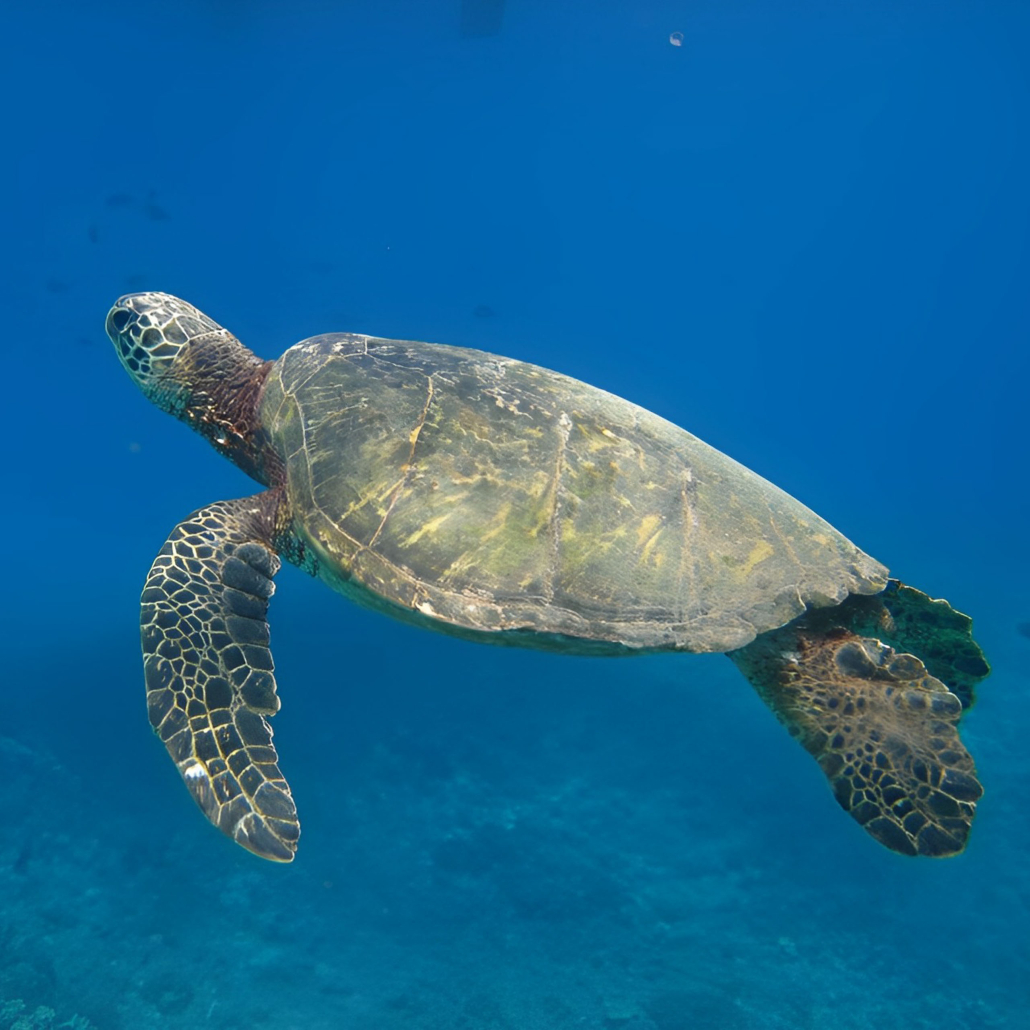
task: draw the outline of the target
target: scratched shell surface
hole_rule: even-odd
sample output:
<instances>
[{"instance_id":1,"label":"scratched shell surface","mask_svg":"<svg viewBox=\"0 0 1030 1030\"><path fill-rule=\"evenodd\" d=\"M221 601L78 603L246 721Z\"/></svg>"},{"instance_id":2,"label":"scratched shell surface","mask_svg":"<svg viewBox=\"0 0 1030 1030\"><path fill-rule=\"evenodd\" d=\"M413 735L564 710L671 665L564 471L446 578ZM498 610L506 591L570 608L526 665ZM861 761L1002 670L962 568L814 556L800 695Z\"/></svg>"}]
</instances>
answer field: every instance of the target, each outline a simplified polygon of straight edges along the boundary
<instances>
[{"instance_id":1,"label":"scratched shell surface","mask_svg":"<svg viewBox=\"0 0 1030 1030\"><path fill-rule=\"evenodd\" d=\"M301 342L275 362L261 400L261 418L284 459L293 531L330 585L356 599L406 618L440 620L442 630L474 635L513 631L516 642L576 650L579 645L720 652L742 646L764 631L779 627L808 607L836 604L849 593L875 593L884 587L887 570L795 499L682 429L626 400L547 369L465 348L330 333Z\"/></svg>"}]
</instances>

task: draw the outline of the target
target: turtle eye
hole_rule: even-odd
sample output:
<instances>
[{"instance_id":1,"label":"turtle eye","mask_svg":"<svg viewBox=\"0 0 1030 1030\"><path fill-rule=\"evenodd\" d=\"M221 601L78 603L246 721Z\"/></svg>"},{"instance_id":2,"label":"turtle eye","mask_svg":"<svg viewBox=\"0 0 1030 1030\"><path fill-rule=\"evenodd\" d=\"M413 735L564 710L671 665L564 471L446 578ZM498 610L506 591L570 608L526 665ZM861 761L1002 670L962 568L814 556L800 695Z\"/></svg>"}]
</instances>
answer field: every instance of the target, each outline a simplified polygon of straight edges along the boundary
<instances>
[{"instance_id":1,"label":"turtle eye","mask_svg":"<svg viewBox=\"0 0 1030 1030\"><path fill-rule=\"evenodd\" d=\"M110 321L113 329L119 333L123 332L128 324L131 320L131 313L124 309L118 309L112 313Z\"/></svg>"}]
</instances>

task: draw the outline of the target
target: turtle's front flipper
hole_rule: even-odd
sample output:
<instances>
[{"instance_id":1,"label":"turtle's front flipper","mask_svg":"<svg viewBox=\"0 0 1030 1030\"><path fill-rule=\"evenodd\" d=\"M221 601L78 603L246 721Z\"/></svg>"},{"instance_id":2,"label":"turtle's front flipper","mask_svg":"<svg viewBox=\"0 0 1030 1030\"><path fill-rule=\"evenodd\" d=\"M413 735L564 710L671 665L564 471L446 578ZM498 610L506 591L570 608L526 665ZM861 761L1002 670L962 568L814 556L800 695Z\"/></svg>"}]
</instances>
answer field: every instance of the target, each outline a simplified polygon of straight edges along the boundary
<instances>
[{"instance_id":1,"label":"turtle's front flipper","mask_svg":"<svg viewBox=\"0 0 1030 1030\"><path fill-rule=\"evenodd\" d=\"M272 547L272 531L279 495L272 491L249 498L218 503L196 511L175 528L152 565L141 599L141 635L150 721L176 764L191 794L212 823L246 848L263 857L279 861L293 860L300 827L290 790L280 771L267 718L279 710L266 615L280 561Z\"/></svg>"},{"instance_id":2,"label":"turtle's front flipper","mask_svg":"<svg viewBox=\"0 0 1030 1030\"><path fill-rule=\"evenodd\" d=\"M958 737L957 726L963 703L913 655L899 653L876 638L856 633L848 623L850 599L837 608L812 611L777 631L766 633L730 656L793 735L816 758L830 782L839 803L878 841L895 851L910 855L947 856L963 850L981 791L973 761Z\"/></svg>"}]
</instances>

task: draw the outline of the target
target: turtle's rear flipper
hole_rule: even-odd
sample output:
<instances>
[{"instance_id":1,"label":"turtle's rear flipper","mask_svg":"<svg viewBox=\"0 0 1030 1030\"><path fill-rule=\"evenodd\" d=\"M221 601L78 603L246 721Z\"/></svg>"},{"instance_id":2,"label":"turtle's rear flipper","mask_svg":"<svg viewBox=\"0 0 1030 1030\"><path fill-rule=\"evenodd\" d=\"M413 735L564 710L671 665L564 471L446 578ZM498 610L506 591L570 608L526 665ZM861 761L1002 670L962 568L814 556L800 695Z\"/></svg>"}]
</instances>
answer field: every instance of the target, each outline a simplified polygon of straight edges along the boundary
<instances>
[{"instance_id":1,"label":"turtle's rear flipper","mask_svg":"<svg viewBox=\"0 0 1030 1030\"><path fill-rule=\"evenodd\" d=\"M270 527L278 496L271 492L249 498L218 503L195 512L175 528L152 565L141 599L141 635L150 721L176 764L191 794L212 823L246 848L263 857L279 861L293 860L300 827L290 790L279 769L267 718L279 710L266 615L280 561L271 547Z\"/></svg>"},{"instance_id":2,"label":"turtle's rear flipper","mask_svg":"<svg viewBox=\"0 0 1030 1030\"><path fill-rule=\"evenodd\" d=\"M791 733L816 758L830 782L839 803L877 840L894 851L911 855L946 856L963 851L981 790L972 758L958 737L957 724L963 708L960 700L913 655L898 653L875 638L862 636L841 625L829 625L817 610L729 654Z\"/></svg>"}]
</instances>

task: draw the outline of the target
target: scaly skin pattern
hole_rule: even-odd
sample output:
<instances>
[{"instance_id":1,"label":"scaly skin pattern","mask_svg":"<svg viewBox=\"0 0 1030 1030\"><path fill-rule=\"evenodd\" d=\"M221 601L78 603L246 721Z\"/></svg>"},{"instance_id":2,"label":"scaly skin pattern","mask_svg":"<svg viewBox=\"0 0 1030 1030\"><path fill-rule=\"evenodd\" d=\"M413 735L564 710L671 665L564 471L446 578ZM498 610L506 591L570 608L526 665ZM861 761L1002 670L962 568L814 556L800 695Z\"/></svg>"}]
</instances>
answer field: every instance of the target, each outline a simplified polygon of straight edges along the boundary
<instances>
[{"instance_id":1,"label":"scaly skin pattern","mask_svg":"<svg viewBox=\"0 0 1030 1030\"><path fill-rule=\"evenodd\" d=\"M730 656L789 731L817 759L841 806L879 842L902 854L938 857L959 853L965 846L978 800L983 792L973 760L958 736L957 725L963 710L962 701L913 654L899 653L876 638L863 636L855 629L868 624L874 607L880 607L882 624L891 620L886 600L903 590L910 615L921 599L925 625L951 621L943 610L963 619L946 604L892 581L891 590L877 598L852 597L837 607L812 611L779 630L770 632ZM982 662L981 679L989 669ZM979 654L967 633L967 643Z\"/></svg>"},{"instance_id":2,"label":"scaly skin pattern","mask_svg":"<svg viewBox=\"0 0 1030 1030\"><path fill-rule=\"evenodd\" d=\"M265 381L258 417L283 460L294 531L316 569L332 586L360 601L467 636L511 631L521 644L588 650L590 642L620 649L723 651L745 645L758 634L786 623L812 605L836 604L850 593L875 594L886 584L886 570L798 501L685 431L627 401L557 373L475 350L333 333L296 345L274 364Z\"/></svg>"},{"instance_id":3,"label":"scaly skin pattern","mask_svg":"<svg viewBox=\"0 0 1030 1030\"><path fill-rule=\"evenodd\" d=\"M150 570L141 599L141 637L150 721L169 752L193 797L212 823L243 846L267 859L290 861L300 833L296 810L288 785L280 772L267 718L279 709L266 615L280 561L266 543L269 522L273 519L279 495L272 493L216 504L195 512L175 528Z\"/></svg>"}]
</instances>

